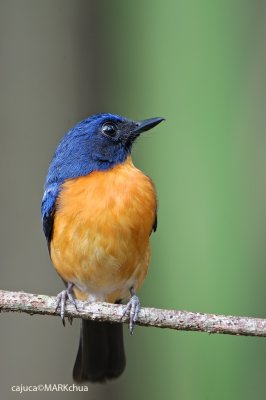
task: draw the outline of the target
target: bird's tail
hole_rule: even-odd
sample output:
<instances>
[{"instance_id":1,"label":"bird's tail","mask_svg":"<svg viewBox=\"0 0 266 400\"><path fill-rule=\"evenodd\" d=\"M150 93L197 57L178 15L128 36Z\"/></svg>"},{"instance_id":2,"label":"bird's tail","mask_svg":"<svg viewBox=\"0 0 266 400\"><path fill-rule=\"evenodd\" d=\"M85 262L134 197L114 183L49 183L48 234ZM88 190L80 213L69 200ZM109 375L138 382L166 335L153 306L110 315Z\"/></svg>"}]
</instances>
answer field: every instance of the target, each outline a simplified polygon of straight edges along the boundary
<instances>
[{"instance_id":1,"label":"bird's tail","mask_svg":"<svg viewBox=\"0 0 266 400\"><path fill-rule=\"evenodd\" d=\"M81 332L78 352L73 371L73 379L77 382L91 381L92 382L104 382L105 380L115 378L121 375L124 369L126 364L123 340L123 324L83 320L81 322Z\"/></svg>"}]
</instances>

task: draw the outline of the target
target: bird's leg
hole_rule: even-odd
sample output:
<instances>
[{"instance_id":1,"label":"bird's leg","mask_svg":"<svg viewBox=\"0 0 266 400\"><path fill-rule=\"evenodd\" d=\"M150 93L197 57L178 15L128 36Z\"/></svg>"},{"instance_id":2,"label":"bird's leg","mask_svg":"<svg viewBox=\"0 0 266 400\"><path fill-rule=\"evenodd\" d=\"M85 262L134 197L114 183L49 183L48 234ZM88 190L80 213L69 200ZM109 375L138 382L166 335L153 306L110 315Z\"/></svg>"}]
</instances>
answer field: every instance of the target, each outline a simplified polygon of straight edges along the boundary
<instances>
[{"instance_id":1,"label":"bird's leg","mask_svg":"<svg viewBox=\"0 0 266 400\"><path fill-rule=\"evenodd\" d=\"M127 314L129 313L130 323L129 322L130 335L133 335L134 323L136 322L140 309L140 303L139 299L136 295L133 287L131 287L130 290L131 297L129 301L126 306L122 316L123 317Z\"/></svg>"},{"instance_id":2,"label":"bird's leg","mask_svg":"<svg viewBox=\"0 0 266 400\"><path fill-rule=\"evenodd\" d=\"M67 288L59 293L56 298L56 311L60 306L60 314L63 325L65 326L65 321L64 316L65 312L65 308L67 300L69 300L75 307L77 311L77 305L75 300L71 292L74 286L74 284L72 283L68 283L67 286ZM70 317L70 323L72 322Z\"/></svg>"}]
</instances>

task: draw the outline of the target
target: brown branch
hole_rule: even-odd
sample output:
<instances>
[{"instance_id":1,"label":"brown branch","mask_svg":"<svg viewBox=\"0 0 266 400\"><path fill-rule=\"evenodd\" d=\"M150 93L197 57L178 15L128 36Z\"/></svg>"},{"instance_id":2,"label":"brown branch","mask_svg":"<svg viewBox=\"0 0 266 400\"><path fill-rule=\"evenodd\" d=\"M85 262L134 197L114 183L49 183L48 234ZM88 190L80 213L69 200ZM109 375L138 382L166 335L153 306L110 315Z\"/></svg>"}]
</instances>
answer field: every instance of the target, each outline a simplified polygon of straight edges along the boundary
<instances>
[{"instance_id":1,"label":"brown branch","mask_svg":"<svg viewBox=\"0 0 266 400\"><path fill-rule=\"evenodd\" d=\"M141 308L136 325L165 328L187 331L197 331L211 333L220 333L234 335L257 336L262 337L266 337L266 319L245 317L220 315L171 310L165 310L153 308ZM59 311L55 311L55 297L18 292L0 291L0 311L5 312L11 311L27 313L31 315L37 314L59 316ZM129 322L127 317L122 318L122 314L125 306L107 303L90 303L77 300L78 312L73 305L68 303L66 307L66 317L73 318L82 318L91 320L115 322Z\"/></svg>"}]
</instances>

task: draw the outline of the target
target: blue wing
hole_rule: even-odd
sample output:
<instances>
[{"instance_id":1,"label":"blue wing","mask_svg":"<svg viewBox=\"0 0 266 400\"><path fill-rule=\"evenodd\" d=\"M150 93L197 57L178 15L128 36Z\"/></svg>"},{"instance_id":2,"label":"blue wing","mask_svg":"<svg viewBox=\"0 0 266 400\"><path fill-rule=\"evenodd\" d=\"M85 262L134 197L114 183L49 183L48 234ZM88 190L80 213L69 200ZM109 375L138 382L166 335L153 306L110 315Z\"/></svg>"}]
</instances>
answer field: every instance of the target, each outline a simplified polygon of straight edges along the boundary
<instances>
[{"instance_id":1,"label":"blue wing","mask_svg":"<svg viewBox=\"0 0 266 400\"><path fill-rule=\"evenodd\" d=\"M59 184L57 183L52 183L46 187L42 201L41 209L43 226L43 230L47 241L48 247L50 250L50 244L52 237L53 232L53 228L55 209L55 205L57 197L59 193Z\"/></svg>"}]
</instances>

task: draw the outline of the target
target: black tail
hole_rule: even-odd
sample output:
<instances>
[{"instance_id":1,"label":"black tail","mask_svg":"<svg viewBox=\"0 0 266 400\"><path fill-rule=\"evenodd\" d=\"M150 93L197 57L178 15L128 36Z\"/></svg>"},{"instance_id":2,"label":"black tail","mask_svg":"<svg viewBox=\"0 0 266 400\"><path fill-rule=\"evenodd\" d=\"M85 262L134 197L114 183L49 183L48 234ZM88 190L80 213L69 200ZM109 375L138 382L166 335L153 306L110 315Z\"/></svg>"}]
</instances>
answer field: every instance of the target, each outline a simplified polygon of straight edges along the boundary
<instances>
[{"instance_id":1,"label":"black tail","mask_svg":"<svg viewBox=\"0 0 266 400\"><path fill-rule=\"evenodd\" d=\"M105 322L82 320L81 325L81 330L79 348L73 371L73 379L77 382L89 381L94 382L104 382L105 380L115 378L121 375L124 369L126 364L123 340L123 328L122 324Z\"/></svg>"}]
</instances>

